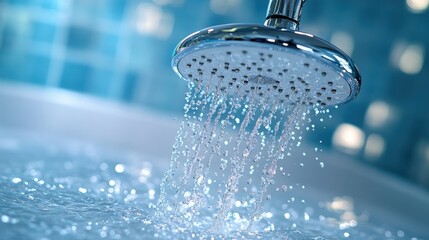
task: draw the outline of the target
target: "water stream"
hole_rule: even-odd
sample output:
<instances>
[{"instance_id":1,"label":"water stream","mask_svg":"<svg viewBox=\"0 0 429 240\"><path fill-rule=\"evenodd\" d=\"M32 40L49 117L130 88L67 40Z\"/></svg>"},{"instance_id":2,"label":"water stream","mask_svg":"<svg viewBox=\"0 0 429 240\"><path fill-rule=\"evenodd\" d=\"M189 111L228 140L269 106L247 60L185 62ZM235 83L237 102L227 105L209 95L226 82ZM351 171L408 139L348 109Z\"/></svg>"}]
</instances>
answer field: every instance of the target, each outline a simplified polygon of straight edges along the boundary
<instances>
[{"instance_id":1,"label":"water stream","mask_svg":"<svg viewBox=\"0 0 429 240\"><path fill-rule=\"evenodd\" d=\"M213 223L209 230L216 233L224 233L234 229L246 230L251 228L254 221L263 211L261 207L265 193L270 185L274 184L273 178L276 172L278 159L283 159L288 145L294 134L300 130L309 110L306 105L282 102L273 95L260 96L257 91L248 93L238 90L233 97L221 90L223 86L221 78L214 87L209 84L203 86L190 82L185 107L185 120L181 125L174 147L170 168L165 175L161 188L161 194L158 204L159 211L156 216L180 228L192 228L196 222L201 222L200 217L213 219ZM247 205L248 213L240 217L240 224L224 224L236 197L241 194L245 197L241 200L243 204ZM205 211L203 216L200 211ZM244 175L248 176L243 180Z\"/></svg>"}]
</instances>

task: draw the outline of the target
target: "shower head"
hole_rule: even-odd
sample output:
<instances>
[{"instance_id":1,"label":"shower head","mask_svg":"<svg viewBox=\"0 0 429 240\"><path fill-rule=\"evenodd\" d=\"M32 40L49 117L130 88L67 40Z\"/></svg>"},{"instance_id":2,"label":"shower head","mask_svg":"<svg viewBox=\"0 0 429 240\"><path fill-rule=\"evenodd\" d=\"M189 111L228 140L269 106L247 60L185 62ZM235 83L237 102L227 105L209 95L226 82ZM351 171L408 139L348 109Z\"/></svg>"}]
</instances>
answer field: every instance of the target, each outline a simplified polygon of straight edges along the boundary
<instances>
[{"instance_id":1,"label":"shower head","mask_svg":"<svg viewBox=\"0 0 429 240\"><path fill-rule=\"evenodd\" d=\"M325 106L336 105L347 102L356 97L360 90L361 78L358 70L350 57L331 44L310 34L298 31L299 21L303 0L277 1L272 0L269 5L267 18L264 25L234 24L222 25L204 29L193 34L181 41L175 50L172 62L173 68L181 78L205 86L214 91L218 89L231 94L256 92L260 96L274 97L281 102L288 102L294 104L317 105Z\"/></svg>"}]
</instances>

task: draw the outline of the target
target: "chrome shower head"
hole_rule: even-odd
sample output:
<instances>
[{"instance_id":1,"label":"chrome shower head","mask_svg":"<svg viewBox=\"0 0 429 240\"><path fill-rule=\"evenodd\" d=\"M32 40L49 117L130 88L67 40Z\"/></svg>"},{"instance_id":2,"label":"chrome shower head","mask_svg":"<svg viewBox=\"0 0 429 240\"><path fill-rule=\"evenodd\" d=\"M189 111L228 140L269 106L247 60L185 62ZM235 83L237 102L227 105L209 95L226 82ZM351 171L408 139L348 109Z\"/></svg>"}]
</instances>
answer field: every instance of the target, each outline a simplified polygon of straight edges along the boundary
<instances>
[{"instance_id":1,"label":"chrome shower head","mask_svg":"<svg viewBox=\"0 0 429 240\"><path fill-rule=\"evenodd\" d=\"M303 0L272 0L269 5L267 19L264 25L232 24L210 27L192 34L179 43L175 51L172 62L173 68L181 78L208 86L220 86L220 90L233 94L238 91L246 93L255 92L262 96L274 96L282 102L311 105L336 105L347 102L356 97L360 90L361 78L358 70L350 57L331 44L310 34L298 31L299 21Z\"/></svg>"}]
</instances>

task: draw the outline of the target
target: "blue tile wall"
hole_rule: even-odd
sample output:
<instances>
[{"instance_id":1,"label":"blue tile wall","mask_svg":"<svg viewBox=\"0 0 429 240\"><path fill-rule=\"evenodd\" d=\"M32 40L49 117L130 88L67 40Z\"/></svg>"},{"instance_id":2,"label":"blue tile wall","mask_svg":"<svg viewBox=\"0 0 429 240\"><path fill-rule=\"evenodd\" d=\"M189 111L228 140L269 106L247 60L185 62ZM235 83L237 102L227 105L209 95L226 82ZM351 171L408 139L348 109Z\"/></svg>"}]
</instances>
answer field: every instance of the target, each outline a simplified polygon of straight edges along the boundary
<instances>
[{"instance_id":1,"label":"blue tile wall","mask_svg":"<svg viewBox=\"0 0 429 240\"><path fill-rule=\"evenodd\" d=\"M89 51L94 48L95 48L97 44L97 40L99 37L99 33L94 29L77 26L70 26L68 29L66 45L68 48L75 49L83 51Z\"/></svg>"},{"instance_id":2,"label":"blue tile wall","mask_svg":"<svg viewBox=\"0 0 429 240\"><path fill-rule=\"evenodd\" d=\"M0 75L0 79L7 80L11 81L9 80L21 81L22 79L22 71L18 70L25 66L24 65L25 57L23 53L19 54L12 52L12 53L8 51L3 49L4 50L0 50L0 62L1 68Z\"/></svg>"},{"instance_id":3,"label":"blue tile wall","mask_svg":"<svg viewBox=\"0 0 429 240\"><path fill-rule=\"evenodd\" d=\"M60 86L58 87L64 88L70 90L81 92L85 92L87 91L93 70L94 69L86 64L71 62L65 62L63 68L60 81Z\"/></svg>"},{"instance_id":4,"label":"blue tile wall","mask_svg":"<svg viewBox=\"0 0 429 240\"><path fill-rule=\"evenodd\" d=\"M46 43L52 45L55 39L55 35L57 30L57 26L53 24L40 22L38 21L33 21L30 26L31 32L30 41L33 42L41 42Z\"/></svg>"},{"instance_id":5,"label":"blue tile wall","mask_svg":"<svg viewBox=\"0 0 429 240\"><path fill-rule=\"evenodd\" d=\"M22 77L22 81L23 81L34 84L41 85L46 85L50 68L51 58L48 56L29 53L25 57L25 61L21 69L25 69L25 71L22 71L23 75Z\"/></svg>"},{"instance_id":6,"label":"blue tile wall","mask_svg":"<svg viewBox=\"0 0 429 240\"><path fill-rule=\"evenodd\" d=\"M132 97L133 95L134 97L137 86L137 82L139 81L139 74L136 72L131 71L126 73L124 85L123 90L123 92L120 97L125 101L128 102L133 101Z\"/></svg>"}]
</instances>

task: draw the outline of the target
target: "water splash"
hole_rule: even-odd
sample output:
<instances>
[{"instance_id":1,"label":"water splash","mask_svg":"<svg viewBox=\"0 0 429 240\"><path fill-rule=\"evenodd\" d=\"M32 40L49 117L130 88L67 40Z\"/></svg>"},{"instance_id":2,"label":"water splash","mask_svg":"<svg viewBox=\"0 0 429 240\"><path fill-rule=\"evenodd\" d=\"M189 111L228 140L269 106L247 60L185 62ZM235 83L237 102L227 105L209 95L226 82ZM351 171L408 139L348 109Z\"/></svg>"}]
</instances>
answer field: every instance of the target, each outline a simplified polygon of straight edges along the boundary
<instances>
[{"instance_id":1,"label":"water splash","mask_svg":"<svg viewBox=\"0 0 429 240\"><path fill-rule=\"evenodd\" d=\"M185 114L174 144L170 167L163 179L156 217L180 229L191 229L200 222L202 218L212 219L210 231L220 233L237 230L248 230L252 228L255 220L261 219L262 210L261 206L269 186L275 184L273 178L276 173L279 160L284 160L291 143L301 138L300 134L306 123L306 117L310 111L309 106L298 102L291 103L285 102L278 91L274 91L270 88L250 87L248 91L243 91L237 87L235 94L226 93L222 77L214 77L203 85L201 81L189 82L189 90L186 95ZM245 204L247 211L243 211L239 217L230 211L236 201ZM307 99L304 92L302 99ZM200 213L204 210L204 216Z\"/></svg>"}]
</instances>

